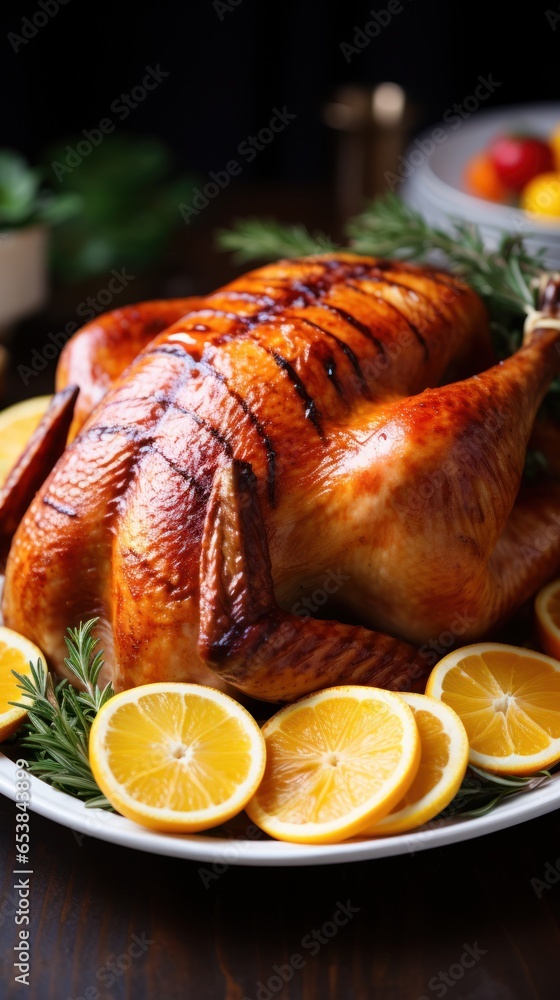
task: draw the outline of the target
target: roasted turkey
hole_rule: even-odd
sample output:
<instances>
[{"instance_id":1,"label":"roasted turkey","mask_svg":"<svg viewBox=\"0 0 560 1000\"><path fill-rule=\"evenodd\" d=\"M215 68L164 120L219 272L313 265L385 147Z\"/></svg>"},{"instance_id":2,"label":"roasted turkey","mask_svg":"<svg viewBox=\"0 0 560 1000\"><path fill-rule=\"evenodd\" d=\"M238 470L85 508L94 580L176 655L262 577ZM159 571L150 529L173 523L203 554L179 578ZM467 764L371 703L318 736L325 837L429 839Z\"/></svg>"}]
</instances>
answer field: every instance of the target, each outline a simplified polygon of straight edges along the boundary
<instances>
[{"instance_id":1,"label":"roasted turkey","mask_svg":"<svg viewBox=\"0 0 560 1000\"><path fill-rule=\"evenodd\" d=\"M520 487L529 439L540 403L560 367L560 329L552 299L534 319L519 352L496 364L483 303L465 284L440 270L342 253L276 263L254 271L203 298L141 304L112 312L89 324L68 343L59 364L54 404L9 478L2 495L0 543L7 560L3 604L4 622L38 643L57 672L64 674L65 628L96 616L109 676L118 690L154 680L197 681L275 702L338 683L372 684L397 689L418 687L444 648L488 635L518 609L560 566L560 483L550 479Z\"/></svg>"}]
</instances>

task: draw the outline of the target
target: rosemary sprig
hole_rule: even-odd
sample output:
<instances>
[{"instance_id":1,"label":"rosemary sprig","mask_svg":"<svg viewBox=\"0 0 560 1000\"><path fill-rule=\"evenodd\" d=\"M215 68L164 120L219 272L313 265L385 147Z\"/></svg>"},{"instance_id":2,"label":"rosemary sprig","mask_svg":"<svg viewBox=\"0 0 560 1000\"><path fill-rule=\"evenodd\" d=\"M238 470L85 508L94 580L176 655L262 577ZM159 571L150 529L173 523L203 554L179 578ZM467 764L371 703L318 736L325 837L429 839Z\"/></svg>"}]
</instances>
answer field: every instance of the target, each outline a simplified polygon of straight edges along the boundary
<instances>
[{"instance_id":1,"label":"rosemary sprig","mask_svg":"<svg viewBox=\"0 0 560 1000\"><path fill-rule=\"evenodd\" d=\"M466 281L485 301L489 314L494 346L499 359L506 357L521 345L525 315L535 308L537 287L544 268L542 252L531 254L526 250L521 235L504 234L493 252L486 249L481 233L475 225L458 221L450 224L448 231L430 225L421 214L408 206L394 194L388 194L369 203L360 214L347 223L346 232L350 249L358 254L435 262ZM337 249L328 238L320 234L311 235L303 226L284 226L273 220L239 220L231 231L221 231L218 242L222 249L235 251L237 260L243 262L274 259L330 251ZM559 408L560 383L551 385L546 401L546 410L557 419Z\"/></svg>"},{"instance_id":2,"label":"rosemary sprig","mask_svg":"<svg viewBox=\"0 0 560 1000\"><path fill-rule=\"evenodd\" d=\"M236 222L230 230L221 230L217 235L219 249L234 252L234 260L238 263L245 263L251 261L270 261L283 257L290 258L300 256L320 254L335 251L337 247L328 236L320 232L311 233L302 225L284 225L274 220L242 219Z\"/></svg>"},{"instance_id":3,"label":"rosemary sprig","mask_svg":"<svg viewBox=\"0 0 560 1000\"><path fill-rule=\"evenodd\" d=\"M532 310L535 304L534 283L543 271L542 254L531 256L525 249L521 235L504 234L496 250L490 253L485 246L480 231L474 224L455 221L448 232L429 225L420 213L411 208L392 193L372 202L346 227L352 248L359 253L419 260L429 258L436 252L444 256L444 262L457 275L463 277L481 296L495 307L515 312Z\"/></svg>"},{"instance_id":4,"label":"rosemary sprig","mask_svg":"<svg viewBox=\"0 0 560 1000\"><path fill-rule=\"evenodd\" d=\"M439 819L456 818L472 818L486 814L508 797L529 791L551 778L551 771L543 770L527 777L509 775L505 776L492 774L470 765L460 788L453 800L440 815Z\"/></svg>"},{"instance_id":5,"label":"rosemary sprig","mask_svg":"<svg viewBox=\"0 0 560 1000\"><path fill-rule=\"evenodd\" d=\"M452 272L464 278L493 308L518 313L534 309L536 283L543 270L542 252L532 255L526 252L521 235L505 234L494 252L488 252L478 228L472 224L455 221L448 232L431 225L418 213L393 194L388 194L369 203L360 214L348 222L346 232L351 249L359 254L420 260L431 258L436 254ZM265 260L334 251L338 247L323 233L311 234L303 225L284 225L274 220L240 219L229 229L218 232L218 244L221 249L234 251L238 262Z\"/></svg>"},{"instance_id":6,"label":"rosemary sprig","mask_svg":"<svg viewBox=\"0 0 560 1000\"><path fill-rule=\"evenodd\" d=\"M69 629L65 641L69 652L65 662L80 683L81 691L73 687L65 679L55 687L51 676L40 659L35 666L30 662L31 676L26 676L13 671L23 695L22 701L14 704L27 710L28 719L22 728L21 746L34 752L29 764L29 770L55 787L85 801L86 805L108 809L112 808L95 781L89 764L88 749L90 729L97 712L114 693L110 682L101 690L96 686L103 663L103 654L96 648L99 641L91 635L98 619L93 619L75 629Z\"/></svg>"}]
</instances>

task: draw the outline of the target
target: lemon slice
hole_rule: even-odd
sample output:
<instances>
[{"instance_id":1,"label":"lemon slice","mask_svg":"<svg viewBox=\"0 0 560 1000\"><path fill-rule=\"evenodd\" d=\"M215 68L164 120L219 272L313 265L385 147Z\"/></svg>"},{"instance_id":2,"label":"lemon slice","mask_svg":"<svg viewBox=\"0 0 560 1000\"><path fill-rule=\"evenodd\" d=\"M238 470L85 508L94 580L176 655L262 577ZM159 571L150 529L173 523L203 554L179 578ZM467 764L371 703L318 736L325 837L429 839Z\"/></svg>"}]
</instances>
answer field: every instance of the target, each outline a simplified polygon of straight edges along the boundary
<instances>
[{"instance_id":1,"label":"lemon slice","mask_svg":"<svg viewBox=\"0 0 560 1000\"><path fill-rule=\"evenodd\" d=\"M251 821L276 839L305 843L333 843L346 839L385 814L401 799L415 777L420 761L420 739L412 711L399 695L384 690L359 686L339 686L309 695L281 710L262 726L267 752L267 763L263 780L246 808Z\"/></svg>"},{"instance_id":2,"label":"lemon slice","mask_svg":"<svg viewBox=\"0 0 560 1000\"><path fill-rule=\"evenodd\" d=\"M219 825L240 812L259 784L265 767L265 745L260 729L246 709L224 693L196 684L161 682L136 687L112 697L96 716L90 734L89 754L92 771L99 786L116 810L132 820L155 830L175 832L196 832Z\"/></svg>"},{"instance_id":3,"label":"lemon slice","mask_svg":"<svg viewBox=\"0 0 560 1000\"><path fill-rule=\"evenodd\" d=\"M376 823L363 834L372 836L402 833L422 825L435 817L449 804L456 794L463 780L468 765L469 745L465 727L456 713L443 702L422 694L404 693L401 696L411 708L419 731L421 743L421 758L418 772L406 794L387 816Z\"/></svg>"},{"instance_id":4,"label":"lemon slice","mask_svg":"<svg viewBox=\"0 0 560 1000\"><path fill-rule=\"evenodd\" d=\"M524 648L497 643L485 642L464 647L447 654L434 668L428 680L426 694L439 699L455 710L464 723L470 745L469 763L497 773L528 774L550 766L560 760L560 662L542 654Z\"/></svg>"},{"instance_id":5,"label":"lemon slice","mask_svg":"<svg viewBox=\"0 0 560 1000\"><path fill-rule=\"evenodd\" d=\"M31 642L13 630L0 626L0 741L4 740L15 732L25 719L27 714L24 709L13 706L10 702L17 701L25 703L29 700L17 685L18 683L12 672L14 670L25 676L31 676L30 660L35 667L39 658L45 664L45 658L40 649Z\"/></svg>"},{"instance_id":6,"label":"lemon slice","mask_svg":"<svg viewBox=\"0 0 560 1000\"><path fill-rule=\"evenodd\" d=\"M537 596L535 603L535 609L538 639L545 653L560 660L560 580L555 580L542 589Z\"/></svg>"},{"instance_id":7,"label":"lemon slice","mask_svg":"<svg viewBox=\"0 0 560 1000\"><path fill-rule=\"evenodd\" d=\"M10 407L0 412L0 489L46 412L52 400L52 396L41 396L25 400Z\"/></svg>"}]
</instances>

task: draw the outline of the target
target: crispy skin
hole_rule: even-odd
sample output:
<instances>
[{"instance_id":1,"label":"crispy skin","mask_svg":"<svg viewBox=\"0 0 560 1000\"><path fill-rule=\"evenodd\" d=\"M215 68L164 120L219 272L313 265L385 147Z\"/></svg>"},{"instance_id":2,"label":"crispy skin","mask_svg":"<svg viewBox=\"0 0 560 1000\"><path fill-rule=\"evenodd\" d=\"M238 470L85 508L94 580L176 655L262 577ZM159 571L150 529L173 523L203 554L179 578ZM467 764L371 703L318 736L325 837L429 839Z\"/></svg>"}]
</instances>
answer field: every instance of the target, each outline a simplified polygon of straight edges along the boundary
<instances>
[{"instance_id":1,"label":"crispy skin","mask_svg":"<svg viewBox=\"0 0 560 1000\"><path fill-rule=\"evenodd\" d=\"M100 401L114 382L152 339L187 312L190 307L196 307L200 300L188 298L139 303L108 312L87 323L64 347L57 369L56 388L61 390L71 385L79 385L81 390L70 432L70 441L76 435L92 410Z\"/></svg>"},{"instance_id":2,"label":"crispy skin","mask_svg":"<svg viewBox=\"0 0 560 1000\"><path fill-rule=\"evenodd\" d=\"M434 269L341 254L277 263L246 275L190 306L184 316L149 343L115 382L116 370L105 370L100 390L91 367L81 374L86 398L107 392L49 476L18 529L8 561L3 607L6 622L41 645L57 669L63 670L65 627L97 614L108 667L118 689L159 679L191 680L229 686L266 700L291 699L304 692L339 682L375 683L400 689L417 685L433 660L413 646L439 636L459 613L466 622L461 639L476 637L512 612L538 584L559 567L560 545L554 540L540 559L508 575L509 554L526 534L547 525L560 498L551 491L514 507L533 418L558 364L558 331L536 330L528 345L504 364L493 367L485 311L478 297L462 283ZM340 615L360 625L315 620L329 593ZM136 349L123 334L122 358ZM81 351L93 351L87 336Z\"/></svg>"},{"instance_id":3,"label":"crispy skin","mask_svg":"<svg viewBox=\"0 0 560 1000\"><path fill-rule=\"evenodd\" d=\"M14 466L0 491L0 570L4 569L13 536L22 518L44 480L64 451L66 444L78 393L77 386L68 386L55 395L47 411L24 451Z\"/></svg>"}]
</instances>

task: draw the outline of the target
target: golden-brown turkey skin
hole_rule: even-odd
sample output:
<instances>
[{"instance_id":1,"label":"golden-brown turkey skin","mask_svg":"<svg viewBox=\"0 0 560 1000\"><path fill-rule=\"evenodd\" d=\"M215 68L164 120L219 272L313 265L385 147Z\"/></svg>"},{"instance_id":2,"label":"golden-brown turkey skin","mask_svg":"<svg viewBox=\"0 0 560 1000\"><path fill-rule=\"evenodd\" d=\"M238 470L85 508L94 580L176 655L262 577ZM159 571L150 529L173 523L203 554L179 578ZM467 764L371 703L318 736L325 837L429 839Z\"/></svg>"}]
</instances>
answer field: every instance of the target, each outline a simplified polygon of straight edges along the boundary
<instances>
[{"instance_id":1,"label":"golden-brown turkey skin","mask_svg":"<svg viewBox=\"0 0 560 1000\"><path fill-rule=\"evenodd\" d=\"M134 359L158 334L185 314L191 306L196 308L199 299L188 298L146 302L123 307L104 314L89 322L68 341L62 352L57 369L56 388L60 390L71 385L78 385L81 391L75 410L69 438L73 439L93 409L100 401L116 379Z\"/></svg>"},{"instance_id":2,"label":"golden-brown turkey skin","mask_svg":"<svg viewBox=\"0 0 560 1000\"><path fill-rule=\"evenodd\" d=\"M553 349L560 334L537 331L528 346L504 364L473 378L491 359L485 310L477 296L463 284L438 271L342 253L274 264L251 273L199 301L174 325L156 337L115 383L51 473L20 525L8 561L3 606L6 623L32 638L63 671L65 627L98 615L108 668L118 689L158 679L227 683L262 699L290 698L328 684L349 681L405 687L420 675L413 647L360 627L298 618L311 605L316 618L327 591L363 625L417 642L437 637L457 611L469 617L468 637L474 637L512 611L535 584L535 567L507 591L501 551L518 530L512 512L534 414L558 365ZM528 506L532 526L538 525L559 505L548 497ZM558 561L558 543L553 543L536 576L546 578ZM461 375L465 381L434 388Z\"/></svg>"}]
</instances>

